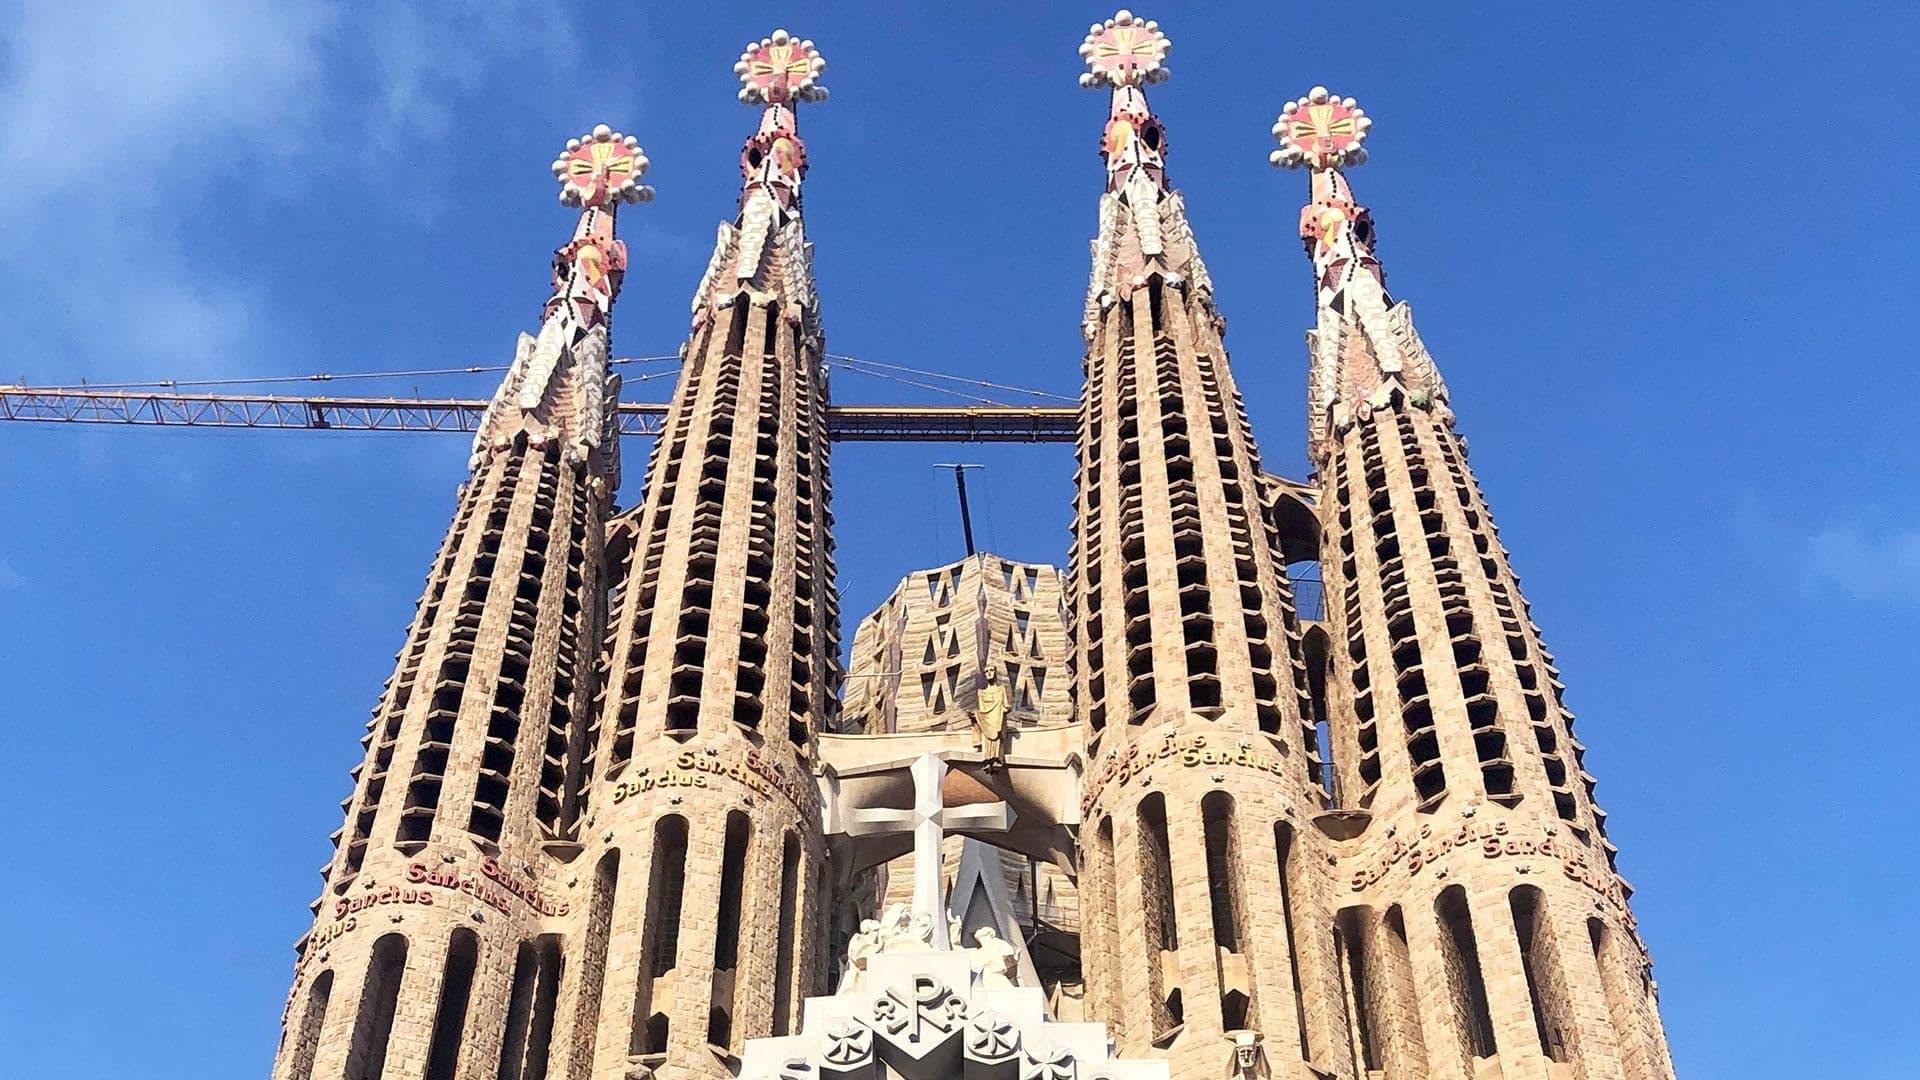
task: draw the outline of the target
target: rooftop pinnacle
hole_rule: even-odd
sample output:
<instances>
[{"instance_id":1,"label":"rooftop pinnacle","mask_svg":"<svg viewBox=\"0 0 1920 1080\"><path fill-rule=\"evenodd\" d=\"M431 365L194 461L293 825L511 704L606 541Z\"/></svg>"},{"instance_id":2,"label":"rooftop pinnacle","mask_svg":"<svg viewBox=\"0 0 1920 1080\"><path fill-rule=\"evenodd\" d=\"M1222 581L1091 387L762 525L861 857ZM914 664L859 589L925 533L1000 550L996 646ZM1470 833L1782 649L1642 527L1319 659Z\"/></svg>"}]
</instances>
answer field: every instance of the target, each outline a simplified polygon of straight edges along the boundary
<instances>
[{"instance_id":1,"label":"rooftop pinnacle","mask_svg":"<svg viewBox=\"0 0 1920 1080\"><path fill-rule=\"evenodd\" d=\"M825 101L829 94L818 81L827 63L810 39L797 39L782 28L756 42L749 42L733 68L741 83L739 101L764 107L757 131L744 142L740 162L742 185L739 212L734 222L720 225L714 255L693 299L692 310L696 327L744 293L757 300L777 295L783 297L782 316L796 324L807 321L815 303L808 245L800 217L801 187L808 168L806 145L797 132L797 103Z\"/></svg>"},{"instance_id":2,"label":"rooftop pinnacle","mask_svg":"<svg viewBox=\"0 0 1920 1080\"><path fill-rule=\"evenodd\" d=\"M1305 96L1286 104L1271 131L1280 144L1268 158L1275 166L1310 170L1312 198L1299 214L1299 234L1315 270L1317 328L1308 335L1310 354L1308 405L1309 455L1317 464L1325 460L1334 437L1400 397L1450 422L1446 386L1414 327L1409 306L1395 302L1385 288L1383 269L1374 251L1375 235L1370 212L1356 202L1341 169L1366 162L1365 142L1373 121L1350 97L1341 97L1318 85Z\"/></svg>"},{"instance_id":3,"label":"rooftop pinnacle","mask_svg":"<svg viewBox=\"0 0 1920 1080\"><path fill-rule=\"evenodd\" d=\"M603 124L569 141L550 167L561 187L560 202L582 210L571 241L554 252L553 291L543 307L539 336L521 335L514 360L478 426L469 467L477 470L493 452L504 451L521 438L536 449L557 442L570 462L584 466L592 459L606 474L599 482L617 481L617 435L609 402L617 393L617 380L607 375L608 323L627 263L626 246L615 237L614 216L618 204L650 202L655 191L639 181L651 164L636 140Z\"/></svg>"}]
</instances>

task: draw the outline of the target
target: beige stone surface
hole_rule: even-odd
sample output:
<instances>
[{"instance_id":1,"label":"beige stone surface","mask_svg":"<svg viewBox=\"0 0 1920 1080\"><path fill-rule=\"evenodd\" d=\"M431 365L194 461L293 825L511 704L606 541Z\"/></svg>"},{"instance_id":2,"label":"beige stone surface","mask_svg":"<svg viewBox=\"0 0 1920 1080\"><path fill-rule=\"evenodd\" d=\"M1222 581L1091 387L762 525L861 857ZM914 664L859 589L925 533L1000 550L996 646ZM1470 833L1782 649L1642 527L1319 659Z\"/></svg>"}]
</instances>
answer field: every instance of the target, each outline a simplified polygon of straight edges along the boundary
<instances>
[{"instance_id":1,"label":"beige stone surface","mask_svg":"<svg viewBox=\"0 0 1920 1080\"><path fill-rule=\"evenodd\" d=\"M906 1015L831 990L859 916L911 894L911 873L890 858L912 841L850 828L860 812L1012 808L990 828L1007 846L999 864L1042 986L973 986L963 956L924 950L970 1034L964 1060L996 1075L1095 1080L1109 1031L1130 1076L1550 1080L1674 1080L1650 967L1556 671L1470 466L1437 367L1378 273L1365 216L1336 170L1314 175L1317 326L1310 340L1313 481L1296 485L1267 475L1230 369L1212 289L1140 86L1113 86L1113 148L1089 292L1072 538L1065 571L984 554L913 574L856 629L842 686L821 335L795 173L751 152L742 214L721 229L640 505L613 516L618 447L599 439L605 332L571 352L525 341L499 400L534 403L493 410L368 733L287 998L274 1080L671 1080L772 1075L859 1039L834 1024ZM1005 761L979 749L970 722L985 671L998 671L1009 705ZM1062 1045L994 1049L995 1000ZM1301 621L1286 567L1318 558L1325 617ZM916 809L906 766L937 759L926 810ZM770 107L753 146L792 136L791 115ZM924 970L890 957L882 983L913 987ZM949 835L942 853L951 879L962 841Z\"/></svg>"}]
</instances>

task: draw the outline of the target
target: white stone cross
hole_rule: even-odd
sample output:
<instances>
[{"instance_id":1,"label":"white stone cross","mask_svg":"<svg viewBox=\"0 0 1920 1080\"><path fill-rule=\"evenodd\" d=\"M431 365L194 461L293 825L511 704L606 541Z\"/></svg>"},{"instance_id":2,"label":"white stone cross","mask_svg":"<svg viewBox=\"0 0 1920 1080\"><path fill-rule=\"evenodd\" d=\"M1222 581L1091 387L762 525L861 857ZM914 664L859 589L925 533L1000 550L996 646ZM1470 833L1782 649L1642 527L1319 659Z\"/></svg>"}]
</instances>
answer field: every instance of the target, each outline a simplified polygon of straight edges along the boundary
<instances>
[{"instance_id":1,"label":"white stone cross","mask_svg":"<svg viewBox=\"0 0 1920 1080\"><path fill-rule=\"evenodd\" d=\"M944 779L947 769L943 757L924 752L909 767L914 787L914 806L909 810L886 808L860 808L848 813L847 830L853 836L872 836L911 831L914 837L915 884L913 895L914 914L926 916L932 927L930 946L938 951L950 949L947 906L944 899L941 846L946 830L1005 831L1011 827L1012 814L1004 801L947 807L944 802Z\"/></svg>"}]
</instances>

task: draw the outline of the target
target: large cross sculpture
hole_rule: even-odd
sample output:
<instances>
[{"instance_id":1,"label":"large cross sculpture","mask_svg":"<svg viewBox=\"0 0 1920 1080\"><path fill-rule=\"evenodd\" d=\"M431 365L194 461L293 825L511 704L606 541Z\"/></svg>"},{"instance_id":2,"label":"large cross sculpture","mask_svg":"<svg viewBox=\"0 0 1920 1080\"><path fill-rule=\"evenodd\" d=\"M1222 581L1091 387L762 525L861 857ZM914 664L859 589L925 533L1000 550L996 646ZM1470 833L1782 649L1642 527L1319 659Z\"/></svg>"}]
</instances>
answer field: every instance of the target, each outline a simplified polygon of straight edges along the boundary
<instances>
[{"instance_id":1,"label":"large cross sculpture","mask_svg":"<svg viewBox=\"0 0 1920 1080\"><path fill-rule=\"evenodd\" d=\"M913 900L914 913L927 916L932 926L931 946L939 951L949 949L948 914L944 897L941 846L947 830L1006 831L1011 827L1012 813L1004 801L945 806L944 781L947 768L942 757L926 752L915 759L909 769L915 791L912 809L866 808L849 811L846 830L852 836L875 836L912 831L915 869Z\"/></svg>"}]
</instances>

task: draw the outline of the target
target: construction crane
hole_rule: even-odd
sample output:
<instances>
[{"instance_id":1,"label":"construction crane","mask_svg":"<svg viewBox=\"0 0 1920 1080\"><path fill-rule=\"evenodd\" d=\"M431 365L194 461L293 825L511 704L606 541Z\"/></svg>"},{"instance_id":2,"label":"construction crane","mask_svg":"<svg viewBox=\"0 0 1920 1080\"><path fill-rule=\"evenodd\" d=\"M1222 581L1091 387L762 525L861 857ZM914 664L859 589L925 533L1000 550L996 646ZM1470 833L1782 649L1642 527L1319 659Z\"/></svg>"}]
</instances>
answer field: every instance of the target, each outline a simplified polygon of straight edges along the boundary
<instances>
[{"instance_id":1,"label":"construction crane","mask_svg":"<svg viewBox=\"0 0 1920 1080\"><path fill-rule=\"evenodd\" d=\"M488 403L479 399L248 395L0 386L0 421L180 427L420 432L473 432ZM1077 409L1070 406L982 405L954 406L902 405L837 405L828 407L828 431L835 441L892 441L1038 443L1074 441L1077 428ZM640 437L660 434L668 408L662 403L621 402L618 407L621 433Z\"/></svg>"}]
</instances>

